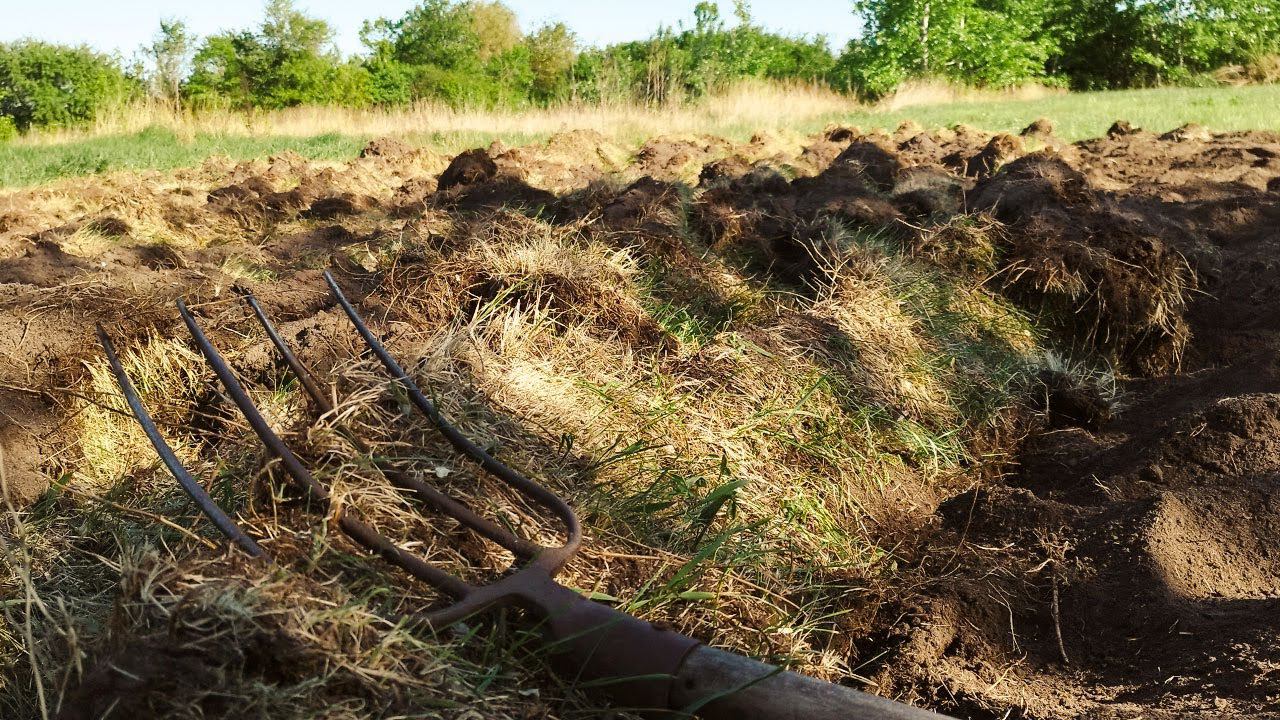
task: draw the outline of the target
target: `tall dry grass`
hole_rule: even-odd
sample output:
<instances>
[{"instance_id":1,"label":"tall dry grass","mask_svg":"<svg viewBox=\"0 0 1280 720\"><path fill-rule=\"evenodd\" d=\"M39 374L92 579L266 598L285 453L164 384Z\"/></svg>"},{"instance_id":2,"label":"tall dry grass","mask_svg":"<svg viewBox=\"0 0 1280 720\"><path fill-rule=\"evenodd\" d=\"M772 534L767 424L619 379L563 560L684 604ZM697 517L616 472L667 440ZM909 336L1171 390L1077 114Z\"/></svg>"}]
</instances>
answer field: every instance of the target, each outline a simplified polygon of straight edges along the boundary
<instances>
[{"instance_id":1,"label":"tall dry grass","mask_svg":"<svg viewBox=\"0 0 1280 720\"><path fill-rule=\"evenodd\" d=\"M1036 99L1059 91L1033 85L1007 90L981 90L938 81L911 82L881 103L869 105L820 85L743 82L718 95L678 105L613 104L564 104L541 108L456 108L435 102L421 102L402 108L355 108L308 106L266 111L241 111L222 109L175 112L170 104L153 100L138 101L108 110L84 127L33 132L19 142L35 145L54 144L98 136L133 134L149 128L165 128L187 139L199 134L309 137L331 133L362 136L483 134L498 137L541 137L565 130L588 129L619 139L640 139L662 134L716 133L733 134L761 129L794 128L821 123L854 113L897 110L905 107L989 100Z\"/></svg>"},{"instance_id":2,"label":"tall dry grass","mask_svg":"<svg viewBox=\"0 0 1280 720\"><path fill-rule=\"evenodd\" d=\"M875 105L875 109L890 112L912 107L945 105L953 103L966 103L1029 100L1037 100L1057 95L1066 95L1068 90L1033 83L997 90L978 88L939 79L923 79L905 82L893 93Z\"/></svg>"},{"instance_id":3,"label":"tall dry grass","mask_svg":"<svg viewBox=\"0 0 1280 720\"><path fill-rule=\"evenodd\" d=\"M1225 66L1212 73L1213 79L1218 83L1234 86L1271 84L1280 83L1280 53L1263 53L1256 55L1243 64L1235 64Z\"/></svg>"},{"instance_id":4,"label":"tall dry grass","mask_svg":"<svg viewBox=\"0 0 1280 720\"><path fill-rule=\"evenodd\" d=\"M332 133L375 136L382 135L483 133L498 136L542 136L568 129L592 129L610 136L649 136L654 134L700 132L732 126L776 126L855 110L861 107L853 98L816 86L753 83L740 85L723 94L677 106L648 106L640 104L565 104L542 108L456 108L432 101L396 108L355 108L307 106L268 111L241 111L221 109L175 112L169 104L146 99L109 110L85 127L33 132L20 142L35 144L52 144L94 136L135 133L148 128L166 128L182 136L209 134L304 137Z\"/></svg>"}]
</instances>

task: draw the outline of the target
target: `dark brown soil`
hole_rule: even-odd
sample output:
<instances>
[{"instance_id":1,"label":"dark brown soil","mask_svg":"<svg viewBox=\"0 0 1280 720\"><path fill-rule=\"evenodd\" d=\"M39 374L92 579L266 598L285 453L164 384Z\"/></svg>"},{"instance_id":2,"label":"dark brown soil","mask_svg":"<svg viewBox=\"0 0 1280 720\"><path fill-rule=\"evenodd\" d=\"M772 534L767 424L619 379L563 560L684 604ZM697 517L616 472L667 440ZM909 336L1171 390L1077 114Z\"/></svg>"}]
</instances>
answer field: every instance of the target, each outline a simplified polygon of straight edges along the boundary
<instances>
[{"instance_id":1,"label":"dark brown soil","mask_svg":"<svg viewBox=\"0 0 1280 720\"><path fill-rule=\"evenodd\" d=\"M1049 420L1046 430L1027 438L1018 470L1005 483L955 497L940 508L941 525L964 547L979 548L929 601L909 609L919 627L894 640L900 660L884 663L881 678L895 683L903 660L923 671L916 688L948 697L954 713L975 717L1088 717L1122 718L1242 717L1280 709L1280 688L1269 675L1280 660L1275 624L1280 605L1280 567L1274 551L1280 538L1280 447L1276 443L1280 402L1280 351L1272 258L1280 247L1280 204L1264 190L1271 177L1254 171L1276 144L1246 152L1251 141L1184 128L1157 139L1119 124L1107 138L1078 144L1079 162L1042 152L1014 162L970 192L970 207L991 212L1007 224L1008 289L1031 304L1057 303L1048 277L1081 278L1088 290L1062 299L1063 332L1105 351L1142 378L1127 383L1114 409L1091 388L1046 376L1040 405ZM1023 567L1021 578L995 579L1010 567Z\"/></svg>"},{"instance_id":2,"label":"dark brown soil","mask_svg":"<svg viewBox=\"0 0 1280 720\"><path fill-rule=\"evenodd\" d=\"M834 220L907 248L918 257L1009 296L1052 333L1051 341L1070 354L1112 362L1124 379L1114 400L1095 384L1059 372L1042 375L1026 406L1036 416L1008 474L945 500L922 529L901 530L902 576L912 581L855 613L852 665L882 693L910 697L956 716L975 718L1280 718L1280 212L1280 138L1264 133L1213 134L1194 126L1155 136L1118 121L1105 137L1069 145L1054 138L1051 122L1038 121L1017 137L960 129L927 133L907 125L892 136L836 127L793 151L777 151L766 136L740 146L715 138L654 138L628 166L615 163L615 148L594 133L567 133L537 147L467 151L447 164L396 140L376 140L346 170L315 169L294 156L209 170L219 179L202 189L188 177L151 189L165 233L191 232L205 239L175 246L142 239L137 223L105 213L82 217L36 212L19 192L0 198L0 437L6 492L19 506L37 497L48 483L41 469L60 448L59 429L75 404L64 391L83 382L83 359L97 354L92 325L100 321L124 338L173 334L172 300L217 301L236 283L251 285L288 333L325 334L333 317L316 275L325 266L360 288L377 284L360 259L411 235L448 254L465 252L448 226L499 213L542 214L564 223L598 223L598 236L679 264L691 241L804 292L825 228ZM554 310L587 309L639 354L664 355L672 343L649 316L568 274L540 277L536 288L481 273L436 274L401 266L472 309L511 293ZM84 228L115 240L107 251L76 254L74 237ZM261 272L248 281L230 269L247 257ZM180 673L187 659L158 655Z\"/></svg>"}]
</instances>

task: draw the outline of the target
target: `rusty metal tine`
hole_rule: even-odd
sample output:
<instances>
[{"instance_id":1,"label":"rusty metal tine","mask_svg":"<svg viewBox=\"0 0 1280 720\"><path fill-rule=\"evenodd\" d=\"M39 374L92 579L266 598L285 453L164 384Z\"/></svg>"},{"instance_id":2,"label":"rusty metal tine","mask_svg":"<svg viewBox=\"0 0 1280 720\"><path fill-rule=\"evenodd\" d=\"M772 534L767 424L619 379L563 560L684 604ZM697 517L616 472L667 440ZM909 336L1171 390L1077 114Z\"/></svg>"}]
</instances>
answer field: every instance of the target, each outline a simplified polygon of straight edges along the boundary
<instances>
[{"instance_id":1,"label":"rusty metal tine","mask_svg":"<svg viewBox=\"0 0 1280 720\"><path fill-rule=\"evenodd\" d=\"M282 463L287 473L299 487L310 494L313 499L327 503L330 498L329 492L316 480L288 447L271 429L217 350L208 339L183 301L179 299L177 303L180 314L203 356L213 369L219 380L259 438L273 455ZM359 543L421 580L433 585L456 598L466 598L475 591L472 586L401 549L367 524L341 509L337 514L339 524L343 531Z\"/></svg>"},{"instance_id":2,"label":"rusty metal tine","mask_svg":"<svg viewBox=\"0 0 1280 720\"><path fill-rule=\"evenodd\" d=\"M272 343L303 386L306 392L316 404L321 414L331 413L334 409L310 371L296 356L290 347L279 334L274 326L251 292L243 288L239 288L242 296L250 307Z\"/></svg>"},{"instance_id":3,"label":"rusty metal tine","mask_svg":"<svg viewBox=\"0 0 1280 720\"><path fill-rule=\"evenodd\" d=\"M559 496L498 460L474 443L443 417L365 324L341 290L330 272L326 270L324 276L331 292L367 345L408 393L414 404L429 418L452 445L470 457L486 470L529 498L555 513L566 526L567 541L560 548L549 549L538 558L539 563L550 573L558 571L579 548L582 536L581 524L571 507Z\"/></svg>"},{"instance_id":4,"label":"rusty metal tine","mask_svg":"<svg viewBox=\"0 0 1280 720\"><path fill-rule=\"evenodd\" d=\"M476 513L464 504L427 483L405 474L374 457L374 462L382 473L394 484L403 489L416 494L420 499L457 520L467 527L523 559L533 558L544 548L521 538ZM331 413L334 407L322 394L309 369L305 366L278 332L251 292L242 289L242 294L275 347L322 413ZM362 454L373 457L372 449L357 435L337 424L338 429Z\"/></svg>"},{"instance_id":5,"label":"rusty metal tine","mask_svg":"<svg viewBox=\"0 0 1280 720\"><path fill-rule=\"evenodd\" d=\"M205 335L183 300L179 299L177 305L180 314L201 353L212 368L226 390L260 439L281 462L290 476L316 500L326 502L330 499L328 491L314 479L286 444L272 431L227 364Z\"/></svg>"},{"instance_id":6,"label":"rusty metal tine","mask_svg":"<svg viewBox=\"0 0 1280 720\"><path fill-rule=\"evenodd\" d=\"M251 556L264 557L265 551L238 526L216 503L188 471L161 435L157 427L142 403L116 352L113 344L101 325L96 325L96 331L116 380L134 416L162 461L184 491L196 504L199 509L216 527L221 533Z\"/></svg>"}]
</instances>

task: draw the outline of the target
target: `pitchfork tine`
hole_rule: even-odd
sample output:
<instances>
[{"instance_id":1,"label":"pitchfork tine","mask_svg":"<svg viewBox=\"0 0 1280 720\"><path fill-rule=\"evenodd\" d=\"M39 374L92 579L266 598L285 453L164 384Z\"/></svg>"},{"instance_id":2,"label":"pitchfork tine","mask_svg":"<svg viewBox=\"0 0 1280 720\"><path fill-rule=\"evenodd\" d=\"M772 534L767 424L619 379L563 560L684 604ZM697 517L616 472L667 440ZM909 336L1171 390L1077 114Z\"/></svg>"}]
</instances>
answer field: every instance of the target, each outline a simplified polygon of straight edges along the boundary
<instances>
[{"instance_id":1,"label":"pitchfork tine","mask_svg":"<svg viewBox=\"0 0 1280 720\"><path fill-rule=\"evenodd\" d=\"M454 518L467 527L523 559L533 558L542 551L541 546L521 538L476 513L464 504L428 484L399 471L376 458L367 444L357 435L338 425L338 429L360 453L373 458L376 466L396 486L415 494L423 501ZM321 414L331 414L335 408L325 396L308 368L299 359L276 329L251 292L242 288L241 293L275 347L316 405Z\"/></svg>"},{"instance_id":2,"label":"pitchfork tine","mask_svg":"<svg viewBox=\"0 0 1280 720\"><path fill-rule=\"evenodd\" d=\"M331 495L310 473L283 441L272 431L227 364L205 335L181 298L177 303L179 311L200 351L261 441L282 464L297 486L307 492L314 499L327 504ZM401 549L373 528L341 509L336 516L343 531L359 543L419 579L437 587L455 598L466 598L475 591L472 586Z\"/></svg>"},{"instance_id":3,"label":"pitchfork tine","mask_svg":"<svg viewBox=\"0 0 1280 720\"><path fill-rule=\"evenodd\" d=\"M240 291L274 346L303 386L306 392L317 406L321 414L331 413L334 408L324 394L308 368L300 361L287 343L282 338L252 293L246 289L240 287Z\"/></svg>"},{"instance_id":4,"label":"pitchfork tine","mask_svg":"<svg viewBox=\"0 0 1280 720\"><path fill-rule=\"evenodd\" d=\"M341 290L330 272L326 270L324 276L332 294L365 342L385 367L404 388L415 406L431 420L450 443L478 463L488 472L557 515L565 525L567 538L565 544L558 548L547 548L535 559L535 563L554 575L578 550L582 537L581 524L571 507L559 496L498 460L465 436L441 415L435 406L424 394L368 328Z\"/></svg>"},{"instance_id":5,"label":"pitchfork tine","mask_svg":"<svg viewBox=\"0 0 1280 720\"><path fill-rule=\"evenodd\" d=\"M186 494L192 499L203 514L210 519L221 533L253 557L261 557L265 554L261 547L240 528L215 502L184 466L164 439L143 405L115 350L114 346L100 323L96 328L97 335L102 345L115 378L134 416L144 431L159 456Z\"/></svg>"}]
</instances>

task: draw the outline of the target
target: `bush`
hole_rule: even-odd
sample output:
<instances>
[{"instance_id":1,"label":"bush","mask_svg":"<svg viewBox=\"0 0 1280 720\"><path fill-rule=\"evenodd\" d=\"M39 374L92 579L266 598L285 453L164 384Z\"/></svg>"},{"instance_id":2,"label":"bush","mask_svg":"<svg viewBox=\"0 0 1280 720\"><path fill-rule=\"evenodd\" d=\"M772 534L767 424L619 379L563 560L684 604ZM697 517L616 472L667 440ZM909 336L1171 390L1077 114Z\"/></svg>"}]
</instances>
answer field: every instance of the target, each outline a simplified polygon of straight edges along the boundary
<instances>
[{"instance_id":1,"label":"bush","mask_svg":"<svg viewBox=\"0 0 1280 720\"><path fill-rule=\"evenodd\" d=\"M137 84L127 78L114 60L84 47L70 47L23 39L13 43L0 44L0 116L6 116L18 130L25 131L33 127L62 127L93 119L105 108L122 102L138 90Z\"/></svg>"},{"instance_id":2,"label":"bush","mask_svg":"<svg viewBox=\"0 0 1280 720\"><path fill-rule=\"evenodd\" d=\"M415 67L412 85L412 93L415 99L436 99L454 107L487 108L502 106L517 106L523 102L525 88L513 88L482 72L448 69L433 65Z\"/></svg>"},{"instance_id":3,"label":"bush","mask_svg":"<svg viewBox=\"0 0 1280 720\"><path fill-rule=\"evenodd\" d=\"M18 135L18 129L16 124L12 118L7 116L0 116L0 143L4 143L16 138Z\"/></svg>"},{"instance_id":4,"label":"bush","mask_svg":"<svg viewBox=\"0 0 1280 720\"><path fill-rule=\"evenodd\" d=\"M649 39L584 51L578 57L570 72L569 88L575 98L590 101L634 101L661 103L701 96L723 90L740 80L752 78L820 82L830 74L835 59L822 38L792 37L769 32L753 24L744 4L737 4L738 26L726 28L716 4L702 1L695 8L693 26L679 30L661 29Z\"/></svg>"},{"instance_id":5,"label":"bush","mask_svg":"<svg viewBox=\"0 0 1280 720\"><path fill-rule=\"evenodd\" d=\"M413 85L414 71L413 67L391 59L375 58L365 65L369 78L367 87L370 103L380 106L408 105L413 99Z\"/></svg>"}]
</instances>

